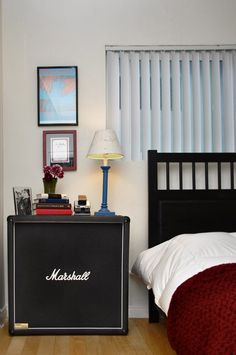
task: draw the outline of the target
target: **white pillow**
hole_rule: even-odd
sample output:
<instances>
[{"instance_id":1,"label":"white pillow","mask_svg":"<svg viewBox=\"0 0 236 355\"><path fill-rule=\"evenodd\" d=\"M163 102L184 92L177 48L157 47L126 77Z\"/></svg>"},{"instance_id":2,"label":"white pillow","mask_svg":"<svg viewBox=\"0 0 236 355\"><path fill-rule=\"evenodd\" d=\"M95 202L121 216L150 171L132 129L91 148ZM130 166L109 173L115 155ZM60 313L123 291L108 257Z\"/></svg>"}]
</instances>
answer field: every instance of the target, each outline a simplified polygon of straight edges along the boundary
<instances>
[{"instance_id":1,"label":"white pillow","mask_svg":"<svg viewBox=\"0 0 236 355\"><path fill-rule=\"evenodd\" d=\"M143 251L139 254L132 267L131 272L142 280L146 284L149 289L153 287L153 272L156 268L158 264L167 266L167 261L170 255L171 256L174 251L178 250L186 253L193 249L195 253L199 253L198 247L199 249L200 245L198 244L202 244L203 248L203 253L205 256L216 255L221 251L221 248L225 247L226 237L231 235L236 237L236 233L214 232L210 232L208 233L186 234L178 235L156 246ZM166 283L166 273L163 273L164 279ZM209 243L209 238L213 237L213 243L210 241ZM217 243L220 248L218 251ZM162 257L165 259L162 261ZM159 286L161 287L161 282ZM173 268L172 261L171 263Z\"/></svg>"},{"instance_id":2,"label":"white pillow","mask_svg":"<svg viewBox=\"0 0 236 355\"><path fill-rule=\"evenodd\" d=\"M160 261L168 246L170 242L170 240L167 241L162 243L156 246L143 251L139 254L137 258L132 267L131 272L135 275L139 277L147 286L148 288L152 287L150 286L151 280L151 275L153 270L159 262Z\"/></svg>"}]
</instances>

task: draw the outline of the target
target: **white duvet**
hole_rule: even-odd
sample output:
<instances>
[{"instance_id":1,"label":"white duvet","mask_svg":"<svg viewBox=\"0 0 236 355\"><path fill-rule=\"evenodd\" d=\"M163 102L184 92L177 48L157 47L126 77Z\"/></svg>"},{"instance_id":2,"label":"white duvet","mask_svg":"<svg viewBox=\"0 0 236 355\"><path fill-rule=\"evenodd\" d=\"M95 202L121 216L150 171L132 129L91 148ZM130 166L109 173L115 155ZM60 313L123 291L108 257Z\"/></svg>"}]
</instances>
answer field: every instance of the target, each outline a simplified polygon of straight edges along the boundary
<instances>
[{"instance_id":1,"label":"white duvet","mask_svg":"<svg viewBox=\"0 0 236 355\"><path fill-rule=\"evenodd\" d=\"M171 299L173 294L179 285L194 275L210 267L227 263L236 263L236 233L214 232L209 233L187 234L179 235L163 243L142 252L137 258L132 268L132 273L142 279L149 289L152 288L155 298L155 302L167 315Z\"/></svg>"}]
</instances>

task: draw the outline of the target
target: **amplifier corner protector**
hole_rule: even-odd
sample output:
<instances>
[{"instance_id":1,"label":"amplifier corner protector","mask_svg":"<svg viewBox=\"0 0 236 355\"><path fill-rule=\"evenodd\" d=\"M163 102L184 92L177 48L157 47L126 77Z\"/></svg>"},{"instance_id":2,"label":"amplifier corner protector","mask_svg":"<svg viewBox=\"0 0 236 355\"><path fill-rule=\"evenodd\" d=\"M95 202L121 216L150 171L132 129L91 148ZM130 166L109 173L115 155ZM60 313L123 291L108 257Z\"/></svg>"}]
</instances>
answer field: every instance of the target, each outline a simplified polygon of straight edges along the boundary
<instances>
[{"instance_id":1,"label":"amplifier corner protector","mask_svg":"<svg viewBox=\"0 0 236 355\"><path fill-rule=\"evenodd\" d=\"M28 323L14 323L14 329L28 329L29 325Z\"/></svg>"}]
</instances>

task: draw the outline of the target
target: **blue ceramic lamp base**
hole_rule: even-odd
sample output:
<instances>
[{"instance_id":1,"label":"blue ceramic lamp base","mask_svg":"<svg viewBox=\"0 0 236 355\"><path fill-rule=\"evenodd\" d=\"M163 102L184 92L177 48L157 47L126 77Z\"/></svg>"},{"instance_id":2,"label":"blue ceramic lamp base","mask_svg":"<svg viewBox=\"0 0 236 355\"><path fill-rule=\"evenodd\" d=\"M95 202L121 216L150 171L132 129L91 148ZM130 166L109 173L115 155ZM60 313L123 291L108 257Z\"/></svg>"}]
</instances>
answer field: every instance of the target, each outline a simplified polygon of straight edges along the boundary
<instances>
[{"instance_id":1,"label":"blue ceramic lamp base","mask_svg":"<svg viewBox=\"0 0 236 355\"><path fill-rule=\"evenodd\" d=\"M95 212L95 215L100 216L114 216L115 214L115 212L113 212L109 211L107 203L107 199L108 183L108 171L110 168L110 166L101 166L101 168L103 172L103 186L102 201L101 208L99 211Z\"/></svg>"},{"instance_id":2,"label":"blue ceramic lamp base","mask_svg":"<svg viewBox=\"0 0 236 355\"><path fill-rule=\"evenodd\" d=\"M115 214L115 212L112 212L107 209L102 209L102 207L99 211L95 212L95 215L100 216L114 216Z\"/></svg>"}]
</instances>

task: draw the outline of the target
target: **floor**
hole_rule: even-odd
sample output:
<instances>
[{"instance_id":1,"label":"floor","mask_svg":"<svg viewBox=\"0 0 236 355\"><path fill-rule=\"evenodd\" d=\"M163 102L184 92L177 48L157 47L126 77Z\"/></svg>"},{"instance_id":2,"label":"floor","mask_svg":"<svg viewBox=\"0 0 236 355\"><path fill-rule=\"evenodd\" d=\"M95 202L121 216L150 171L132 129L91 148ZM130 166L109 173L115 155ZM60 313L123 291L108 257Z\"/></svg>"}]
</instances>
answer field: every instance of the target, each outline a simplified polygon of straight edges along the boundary
<instances>
[{"instance_id":1,"label":"floor","mask_svg":"<svg viewBox=\"0 0 236 355\"><path fill-rule=\"evenodd\" d=\"M80 335L72 336L68 335L60 336L9 336L8 331L8 327L6 326L0 330L0 355L97 355L121 355L125 354L134 355L147 355L151 354L160 355L172 355L176 354L171 348L168 341L166 333L166 325L164 319L159 323L154 323L150 324L147 319L135 319L129 319L129 332L127 336L122 336L118 335L108 336L104 335L100 336L96 335L89 336L85 335L79 336Z\"/></svg>"}]
</instances>

